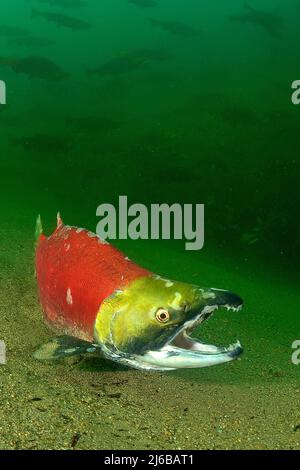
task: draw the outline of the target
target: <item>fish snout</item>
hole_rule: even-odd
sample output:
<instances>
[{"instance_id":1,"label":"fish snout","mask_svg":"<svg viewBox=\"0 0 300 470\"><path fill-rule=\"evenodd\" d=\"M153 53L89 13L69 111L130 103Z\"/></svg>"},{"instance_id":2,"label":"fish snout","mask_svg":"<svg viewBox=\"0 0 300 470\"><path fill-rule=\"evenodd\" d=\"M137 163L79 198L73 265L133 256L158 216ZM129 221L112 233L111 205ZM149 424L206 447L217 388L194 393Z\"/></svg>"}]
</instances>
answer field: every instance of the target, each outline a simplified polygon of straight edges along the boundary
<instances>
[{"instance_id":1,"label":"fish snout","mask_svg":"<svg viewBox=\"0 0 300 470\"><path fill-rule=\"evenodd\" d=\"M209 298L207 304L212 306L212 305L220 307L224 307L230 310L239 311L243 306L243 299L235 293L225 290L214 288L206 290L206 294Z\"/></svg>"}]
</instances>

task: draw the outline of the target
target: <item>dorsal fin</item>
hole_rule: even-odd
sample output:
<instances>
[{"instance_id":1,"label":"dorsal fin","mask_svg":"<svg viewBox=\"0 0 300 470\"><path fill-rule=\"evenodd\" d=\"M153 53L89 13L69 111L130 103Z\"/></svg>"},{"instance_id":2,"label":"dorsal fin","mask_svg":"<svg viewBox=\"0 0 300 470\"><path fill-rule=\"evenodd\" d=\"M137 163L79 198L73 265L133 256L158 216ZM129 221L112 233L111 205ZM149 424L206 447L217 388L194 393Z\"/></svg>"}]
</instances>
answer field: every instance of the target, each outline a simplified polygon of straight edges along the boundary
<instances>
[{"instance_id":1,"label":"dorsal fin","mask_svg":"<svg viewBox=\"0 0 300 470\"><path fill-rule=\"evenodd\" d=\"M59 228L62 224L63 226L63 222L59 211L57 214L57 228Z\"/></svg>"},{"instance_id":2,"label":"dorsal fin","mask_svg":"<svg viewBox=\"0 0 300 470\"><path fill-rule=\"evenodd\" d=\"M43 234L43 229L42 224L41 217L40 214L37 218L36 222L35 231L35 248L36 248L40 240L45 237L44 232Z\"/></svg>"}]
</instances>

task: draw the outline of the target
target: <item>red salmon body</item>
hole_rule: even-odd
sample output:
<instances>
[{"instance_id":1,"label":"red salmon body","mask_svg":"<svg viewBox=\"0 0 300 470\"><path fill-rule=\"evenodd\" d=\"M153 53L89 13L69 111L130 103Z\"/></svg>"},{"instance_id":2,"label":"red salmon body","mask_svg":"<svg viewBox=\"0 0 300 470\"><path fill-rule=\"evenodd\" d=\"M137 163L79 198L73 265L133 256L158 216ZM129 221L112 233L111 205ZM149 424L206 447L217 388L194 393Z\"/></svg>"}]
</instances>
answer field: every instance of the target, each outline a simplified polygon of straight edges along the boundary
<instances>
[{"instance_id":1,"label":"red salmon body","mask_svg":"<svg viewBox=\"0 0 300 470\"><path fill-rule=\"evenodd\" d=\"M59 218L58 225L52 236L48 237L42 234L39 237L36 250L36 270L40 301L42 306L46 321L51 327L60 332L93 342L94 326L97 314L103 301L117 290L122 288L139 277L147 276L151 273L132 262L118 250L91 232L84 229L63 225Z\"/></svg>"}]
</instances>

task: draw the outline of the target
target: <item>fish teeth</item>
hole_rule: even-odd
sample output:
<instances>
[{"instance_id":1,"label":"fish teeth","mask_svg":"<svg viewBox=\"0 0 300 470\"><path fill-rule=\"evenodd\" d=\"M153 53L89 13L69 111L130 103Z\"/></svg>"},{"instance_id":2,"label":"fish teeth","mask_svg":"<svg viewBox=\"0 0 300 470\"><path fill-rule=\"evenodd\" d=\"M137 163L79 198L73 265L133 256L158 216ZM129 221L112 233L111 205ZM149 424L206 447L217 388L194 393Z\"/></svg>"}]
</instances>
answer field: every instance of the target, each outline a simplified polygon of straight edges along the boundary
<instances>
[{"instance_id":1,"label":"fish teeth","mask_svg":"<svg viewBox=\"0 0 300 470\"><path fill-rule=\"evenodd\" d=\"M226 351L229 352L236 350L237 348L241 348L241 344L239 340L236 341L236 342L229 345L227 349L226 347Z\"/></svg>"},{"instance_id":2,"label":"fish teeth","mask_svg":"<svg viewBox=\"0 0 300 470\"><path fill-rule=\"evenodd\" d=\"M242 304L237 307L231 306L227 304L223 306L227 309L228 312L230 310L236 312L240 311L242 308Z\"/></svg>"}]
</instances>

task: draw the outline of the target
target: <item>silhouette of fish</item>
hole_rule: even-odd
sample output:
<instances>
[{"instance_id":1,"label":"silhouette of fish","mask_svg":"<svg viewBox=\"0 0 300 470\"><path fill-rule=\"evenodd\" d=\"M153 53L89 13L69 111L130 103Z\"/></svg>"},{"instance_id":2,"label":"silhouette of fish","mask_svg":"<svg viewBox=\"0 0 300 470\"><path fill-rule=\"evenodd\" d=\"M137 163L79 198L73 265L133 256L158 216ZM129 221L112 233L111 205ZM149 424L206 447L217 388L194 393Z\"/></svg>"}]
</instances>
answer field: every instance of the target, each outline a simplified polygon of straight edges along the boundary
<instances>
[{"instance_id":1,"label":"silhouette of fish","mask_svg":"<svg viewBox=\"0 0 300 470\"><path fill-rule=\"evenodd\" d=\"M87 6L87 2L83 0L39 0L39 3L47 4L51 6L56 6L64 8L75 8Z\"/></svg>"},{"instance_id":2,"label":"silhouette of fish","mask_svg":"<svg viewBox=\"0 0 300 470\"><path fill-rule=\"evenodd\" d=\"M70 143L66 141L65 137L63 137L47 134L40 133L32 136L27 136L15 139L13 141L15 144L20 146L26 151L31 151L48 153L55 154L65 154L69 152L72 147Z\"/></svg>"},{"instance_id":3,"label":"silhouette of fish","mask_svg":"<svg viewBox=\"0 0 300 470\"><path fill-rule=\"evenodd\" d=\"M156 1L154 0L128 0L128 3L131 3L136 5L142 8L154 7L158 5Z\"/></svg>"},{"instance_id":4,"label":"silhouette of fish","mask_svg":"<svg viewBox=\"0 0 300 470\"><path fill-rule=\"evenodd\" d=\"M269 12L255 9L246 3L245 2L244 7L245 12L240 15L234 15L230 17L231 21L237 21L243 23L249 23L260 27L272 37L277 38L281 36L283 29L283 19L278 13L274 12Z\"/></svg>"},{"instance_id":5,"label":"silhouette of fish","mask_svg":"<svg viewBox=\"0 0 300 470\"><path fill-rule=\"evenodd\" d=\"M125 56L114 58L108 61L102 65L100 67L88 70L88 74L93 75L105 76L114 75L120 75L132 72L140 69L144 67L146 60L142 58L138 57L134 58L135 57Z\"/></svg>"},{"instance_id":6,"label":"silhouette of fish","mask_svg":"<svg viewBox=\"0 0 300 470\"><path fill-rule=\"evenodd\" d=\"M120 124L112 119L104 116L84 116L82 117L72 117L66 118L66 124L68 125L77 131L88 132L106 132L116 130L120 128Z\"/></svg>"},{"instance_id":7,"label":"silhouette of fish","mask_svg":"<svg viewBox=\"0 0 300 470\"><path fill-rule=\"evenodd\" d=\"M8 44L27 48L40 47L46 47L55 44L55 41L52 40L44 37L32 36L27 36L25 37L18 37L12 38L8 40Z\"/></svg>"},{"instance_id":8,"label":"silhouette of fish","mask_svg":"<svg viewBox=\"0 0 300 470\"><path fill-rule=\"evenodd\" d=\"M142 48L133 51L122 54L121 55L110 60L98 68L89 70L88 73L92 74L96 74L104 76L107 75L116 75L128 73L145 67L148 63L157 61L158 62L164 61L170 59L171 55L167 52L165 50L159 49Z\"/></svg>"},{"instance_id":9,"label":"silhouette of fish","mask_svg":"<svg viewBox=\"0 0 300 470\"><path fill-rule=\"evenodd\" d=\"M141 48L131 52L127 53L127 56L130 57L134 58L138 58L145 61L153 61L153 62L157 61L159 62L168 60L172 58L172 55L167 51L163 49L162 49Z\"/></svg>"},{"instance_id":10,"label":"silhouette of fish","mask_svg":"<svg viewBox=\"0 0 300 470\"><path fill-rule=\"evenodd\" d=\"M242 106L237 106L231 105L233 106L228 106L220 110L219 114L223 121L227 122L231 125L238 126L250 126L257 125L259 121L259 118L255 111L250 108Z\"/></svg>"},{"instance_id":11,"label":"silhouette of fish","mask_svg":"<svg viewBox=\"0 0 300 470\"><path fill-rule=\"evenodd\" d=\"M63 80L69 77L69 74L65 72L62 68L50 60L46 58L37 56L29 56L24 58L6 58L0 57L0 65L2 65L11 68L14 72L27 75L31 78L38 78L47 80L52 81L58 81Z\"/></svg>"},{"instance_id":12,"label":"silhouette of fish","mask_svg":"<svg viewBox=\"0 0 300 470\"><path fill-rule=\"evenodd\" d=\"M164 30L172 34L185 37L196 37L200 35L201 31L188 25L187 24L175 21L167 21L157 20L152 18L148 18L151 23L153 27L159 27Z\"/></svg>"},{"instance_id":13,"label":"silhouette of fish","mask_svg":"<svg viewBox=\"0 0 300 470\"><path fill-rule=\"evenodd\" d=\"M30 33L28 30L18 27L9 26L5 25L0 25L0 36L11 38L18 37L25 37L29 35Z\"/></svg>"},{"instance_id":14,"label":"silhouette of fish","mask_svg":"<svg viewBox=\"0 0 300 470\"><path fill-rule=\"evenodd\" d=\"M90 23L83 20L79 19L60 13L44 12L34 9L31 9L31 18L41 17L47 21L55 23L58 26L69 28L73 30L86 30L91 27Z\"/></svg>"}]
</instances>

